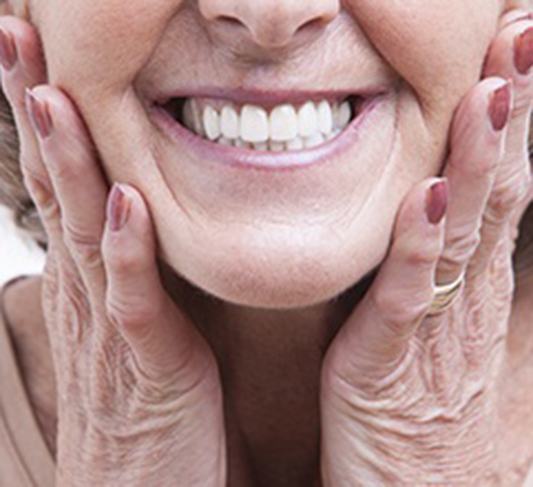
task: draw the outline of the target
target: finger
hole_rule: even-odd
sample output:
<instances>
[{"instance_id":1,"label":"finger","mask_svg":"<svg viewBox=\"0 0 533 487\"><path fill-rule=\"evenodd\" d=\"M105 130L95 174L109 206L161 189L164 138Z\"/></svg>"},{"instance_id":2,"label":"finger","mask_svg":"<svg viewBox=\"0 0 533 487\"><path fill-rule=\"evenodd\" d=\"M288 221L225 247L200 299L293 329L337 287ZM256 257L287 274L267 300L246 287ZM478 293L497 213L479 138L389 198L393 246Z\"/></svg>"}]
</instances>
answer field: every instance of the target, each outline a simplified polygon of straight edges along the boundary
<instances>
[{"instance_id":1,"label":"finger","mask_svg":"<svg viewBox=\"0 0 533 487\"><path fill-rule=\"evenodd\" d=\"M487 266L496 247L502 238L507 238L514 242L516 238L516 223L531 197L531 167L528 151L528 141L530 129L533 94L533 74L530 67L533 62L533 22L521 20L510 25L502 31L492 44L486 67L486 73L497 73L512 78L515 86L515 100L509 124L503 160L500 165L483 219L481 246L472 262L475 272L480 272Z\"/></svg>"},{"instance_id":2,"label":"finger","mask_svg":"<svg viewBox=\"0 0 533 487\"><path fill-rule=\"evenodd\" d=\"M107 315L130 345L143 372L150 377L159 380L179 374L191 380L191 371L202 372L208 364L207 345L193 325L172 301L163 288L156 263L156 246L153 225L146 205L140 194L130 186L115 184L110 194L107 211L108 219L102 244L102 249L108 280L106 303Z\"/></svg>"},{"instance_id":3,"label":"finger","mask_svg":"<svg viewBox=\"0 0 533 487\"><path fill-rule=\"evenodd\" d=\"M533 74L530 69L533 62L533 21L520 21L511 24L500 32L492 44L488 56L484 76L496 76L513 80L514 94L513 110L510 117L506 151L509 160L515 160L519 156L522 162L527 161L527 144L529 133L529 126L533 96Z\"/></svg>"},{"instance_id":4,"label":"finger","mask_svg":"<svg viewBox=\"0 0 533 487\"><path fill-rule=\"evenodd\" d=\"M433 178L417 185L402 204L395 227L391 249L369 290L350 318L339 332L325 359L327 370L351 383L385 377L398 368L398 362L404 357L410 340L427 313L434 295L434 276L437 262L443 247L445 216L448 198L446 181Z\"/></svg>"},{"instance_id":5,"label":"finger","mask_svg":"<svg viewBox=\"0 0 533 487\"><path fill-rule=\"evenodd\" d=\"M10 105L16 125L19 139L21 168L26 186L36 205L50 241L59 242L61 237L59 214L59 208L54 197L50 180L42 162L38 144L25 108L25 89L45 81L45 71L40 42L34 28L29 24L13 16L0 16L0 32L2 71L2 90Z\"/></svg>"},{"instance_id":6,"label":"finger","mask_svg":"<svg viewBox=\"0 0 533 487\"><path fill-rule=\"evenodd\" d=\"M502 157L505 139L505 130L510 110L512 93L510 84L499 78L488 78L475 86L467 95L459 107L454 119L451 136L451 152L444 171L450 186L450 199L446 227L445 246L437 267L436 279L438 284L445 284L453 282L463 273L479 245L482 217L494 180L498 165Z\"/></svg>"},{"instance_id":7,"label":"finger","mask_svg":"<svg viewBox=\"0 0 533 487\"><path fill-rule=\"evenodd\" d=\"M506 12L500 19L499 24L499 30L501 30L510 24L522 20L533 20L533 12L523 9L516 9L516 8Z\"/></svg>"},{"instance_id":8,"label":"finger","mask_svg":"<svg viewBox=\"0 0 533 487\"><path fill-rule=\"evenodd\" d=\"M46 85L41 85L28 92L27 107L35 132L38 137L40 150L61 210L61 222L64 240L90 293L99 301L104 300L105 276L101 253L101 241L105 219L105 204L107 197L107 186L102 173L88 132L70 99L61 91Z\"/></svg>"}]
</instances>

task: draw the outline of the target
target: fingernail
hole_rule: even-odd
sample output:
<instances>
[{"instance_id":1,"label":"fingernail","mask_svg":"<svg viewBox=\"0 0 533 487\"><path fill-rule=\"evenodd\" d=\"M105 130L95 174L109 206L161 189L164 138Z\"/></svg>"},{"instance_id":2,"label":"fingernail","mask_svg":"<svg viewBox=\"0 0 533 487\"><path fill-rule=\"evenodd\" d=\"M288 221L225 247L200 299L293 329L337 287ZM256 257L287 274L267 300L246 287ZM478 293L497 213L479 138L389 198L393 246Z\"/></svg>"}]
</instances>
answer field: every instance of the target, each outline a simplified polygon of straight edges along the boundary
<instances>
[{"instance_id":1,"label":"fingernail","mask_svg":"<svg viewBox=\"0 0 533 487\"><path fill-rule=\"evenodd\" d=\"M12 34L0 28L0 62L5 70L10 71L17 61L18 57L15 43Z\"/></svg>"},{"instance_id":2,"label":"fingernail","mask_svg":"<svg viewBox=\"0 0 533 487\"><path fill-rule=\"evenodd\" d=\"M514 60L515 66L519 73L523 75L527 75L533 63L533 27L531 27L516 37L514 45Z\"/></svg>"},{"instance_id":3,"label":"fingernail","mask_svg":"<svg viewBox=\"0 0 533 487\"><path fill-rule=\"evenodd\" d=\"M39 100L30 89L26 88L25 100L26 102L26 108L34 128L38 133L40 137L44 139L50 135L53 129L53 122L50 113L48 102Z\"/></svg>"},{"instance_id":4,"label":"fingernail","mask_svg":"<svg viewBox=\"0 0 533 487\"><path fill-rule=\"evenodd\" d=\"M131 200L127 197L120 184L115 183L112 188L108 201L107 210L107 217L111 231L117 232L121 230L127 223L129 219L131 207Z\"/></svg>"},{"instance_id":5,"label":"fingernail","mask_svg":"<svg viewBox=\"0 0 533 487\"><path fill-rule=\"evenodd\" d=\"M444 217L445 216L448 204L448 184L446 179L442 179L431 186L428 190L426 204L426 212L428 220L431 224L436 225L440 224Z\"/></svg>"},{"instance_id":6,"label":"fingernail","mask_svg":"<svg viewBox=\"0 0 533 487\"><path fill-rule=\"evenodd\" d=\"M511 93L511 83L507 81L507 83L494 91L491 95L489 106L489 114L493 127L495 131L501 131L507 124L510 115Z\"/></svg>"}]
</instances>

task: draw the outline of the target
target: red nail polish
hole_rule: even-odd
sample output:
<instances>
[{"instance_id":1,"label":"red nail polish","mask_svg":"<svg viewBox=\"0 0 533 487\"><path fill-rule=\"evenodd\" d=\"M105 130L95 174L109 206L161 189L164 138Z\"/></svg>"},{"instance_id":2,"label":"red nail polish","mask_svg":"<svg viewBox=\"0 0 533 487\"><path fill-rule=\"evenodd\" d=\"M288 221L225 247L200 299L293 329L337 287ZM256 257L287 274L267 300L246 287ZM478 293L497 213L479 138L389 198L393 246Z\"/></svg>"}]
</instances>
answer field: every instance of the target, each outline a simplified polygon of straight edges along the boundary
<instances>
[{"instance_id":1,"label":"red nail polish","mask_svg":"<svg viewBox=\"0 0 533 487\"><path fill-rule=\"evenodd\" d=\"M40 137L44 139L50 135L53 129L53 122L50 113L48 102L39 100L30 89L26 88L26 108L34 128L38 133Z\"/></svg>"},{"instance_id":2,"label":"red nail polish","mask_svg":"<svg viewBox=\"0 0 533 487\"><path fill-rule=\"evenodd\" d=\"M129 219L131 207L131 202L122 189L120 184L115 183L108 198L107 211L107 217L109 224L111 230L115 232L120 231L127 223Z\"/></svg>"},{"instance_id":3,"label":"red nail polish","mask_svg":"<svg viewBox=\"0 0 533 487\"><path fill-rule=\"evenodd\" d=\"M493 127L495 131L501 131L508 123L511 107L511 83L507 81L507 83L494 91L491 95L489 106L489 114Z\"/></svg>"},{"instance_id":4,"label":"red nail polish","mask_svg":"<svg viewBox=\"0 0 533 487\"><path fill-rule=\"evenodd\" d=\"M426 212L428 220L431 224L436 225L440 224L446 214L448 203L448 184L446 178L433 184L428 190L426 204Z\"/></svg>"},{"instance_id":5,"label":"red nail polish","mask_svg":"<svg viewBox=\"0 0 533 487\"><path fill-rule=\"evenodd\" d=\"M5 70L10 71L17 61L18 57L15 43L12 34L0 28L0 62Z\"/></svg>"},{"instance_id":6,"label":"red nail polish","mask_svg":"<svg viewBox=\"0 0 533 487\"><path fill-rule=\"evenodd\" d=\"M533 27L531 27L515 38L514 47L514 60L515 66L519 73L523 75L527 75L533 63Z\"/></svg>"}]
</instances>

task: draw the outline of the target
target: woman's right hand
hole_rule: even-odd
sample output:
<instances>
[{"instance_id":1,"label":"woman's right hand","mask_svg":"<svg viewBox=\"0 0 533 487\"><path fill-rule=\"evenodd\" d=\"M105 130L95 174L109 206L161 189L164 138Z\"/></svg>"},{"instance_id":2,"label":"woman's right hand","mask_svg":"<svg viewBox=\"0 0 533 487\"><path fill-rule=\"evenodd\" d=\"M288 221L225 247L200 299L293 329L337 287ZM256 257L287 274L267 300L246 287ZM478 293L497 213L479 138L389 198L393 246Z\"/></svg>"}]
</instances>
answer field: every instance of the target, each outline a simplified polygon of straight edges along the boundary
<instances>
[{"instance_id":1,"label":"woman's right hand","mask_svg":"<svg viewBox=\"0 0 533 487\"><path fill-rule=\"evenodd\" d=\"M216 360L208 344L195 327L165 292L157 270L155 236L148 209L141 195L131 186L115 185L108 199L108 188L87 130L72 101L61 91L48 85L35 88L25 97L26 89L47 83L39 36L33 26L15 17L3 16L0 21L5 40L3 52L2 87L12 107L20 140L20 159L25 182L45 226L49 243L43 281L42 303L51 344L58 394L57 486L226 486L226 448L222 392Z\"/></svg>"}]
</instances>

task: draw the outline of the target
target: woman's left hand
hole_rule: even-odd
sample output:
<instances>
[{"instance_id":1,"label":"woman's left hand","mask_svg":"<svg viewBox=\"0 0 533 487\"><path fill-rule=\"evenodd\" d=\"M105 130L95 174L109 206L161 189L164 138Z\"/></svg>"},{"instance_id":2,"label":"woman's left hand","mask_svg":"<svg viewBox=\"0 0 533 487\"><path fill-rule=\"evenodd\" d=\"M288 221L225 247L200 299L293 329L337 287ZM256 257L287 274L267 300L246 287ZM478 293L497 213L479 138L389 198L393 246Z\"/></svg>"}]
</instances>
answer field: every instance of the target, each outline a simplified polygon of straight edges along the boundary
<instances>
[{"instance_id":1,"label":"woman's left hand","mask_svg":"<svg viewBox=\"0 0 533 487\"><path fill-rule=\"evenodd\" d=\"M391 248L368 292L336 336L324 359L321 380L321 413L322 417L321 472L323 487L445 484L450 485L489 485L498 481L496 454L497 430L497 379L502 369L514 287L512 256L519 218L531 199L531 172L527 147L532 102L533 20L523 11L511 11L502 17L501 29L491 46L484 69L484 79L467 94L457 110L451 130L451 152L443 173L448 181L441 184L434 178L422 182L408 194L398 214ZM434 296L434 283L453 283L466 270L466 278L459 295L451 307L437 315L427 314Z\"/></svg>"}]
</instances>

